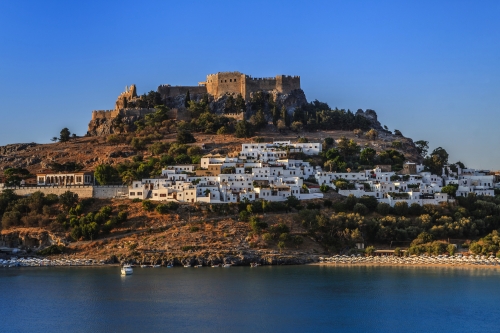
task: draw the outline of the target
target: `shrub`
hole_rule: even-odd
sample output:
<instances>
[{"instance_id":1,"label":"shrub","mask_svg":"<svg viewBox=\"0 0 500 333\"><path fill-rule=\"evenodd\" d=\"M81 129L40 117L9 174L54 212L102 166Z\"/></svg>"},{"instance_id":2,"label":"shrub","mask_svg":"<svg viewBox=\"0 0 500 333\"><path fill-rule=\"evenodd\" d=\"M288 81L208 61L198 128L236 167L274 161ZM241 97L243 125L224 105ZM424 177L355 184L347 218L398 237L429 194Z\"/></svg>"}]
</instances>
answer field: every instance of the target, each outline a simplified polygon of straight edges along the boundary
<instances>
[{"instance_id":1,"label":"shrub","mask_svg":"<svg viewBox=\"0 0 500 333\"><path fill-rule=\"evenodd\" d=\"M189 230L191 231L189 232L198 232L200 230L198 226L191 226Z\"/></svg>"},{"instance_id":2,"label":"shrub","mask_svg":"<svg viewBox=\"0 0 500 333\"><path fill-rule=\"evenodd\" d=\"M196 142L196 140L193 135L189 132L184 130L181 130L177 135L177 142L183 144L192 143Z\"/></svg>"},{"instance_id":3,"label":"shrub","mask_svg":"<svg viewBox=\"0 0 500 333\"><path fill-rule=\"evenodd\" d=\"M118 219L120 222L124 222L126 221L128 217L128 213L125 211L120 211L118 214Z\"/></svg>"},{"instance_id":4,"label":"shrub","mask_svg":"<svg viewBox=\"0 0 500 333\"><path fill-rule=\"evenodd\" d=\"M320 187L320 191L323 193L327 193L330 189L330 187L326 184L322 184Z\"/></svg>"},{"instance_id":5,"label":"shrub","mask_svg":"<svg viewBox=\"0 0 500 333\"><path fill-rule=\"evenodd\" d=\"M421 215L422 211L422 207L417 203L412 203L408 209L408 211L409 215L416 216L417 216Z\"/></svg>"},{"instance_id":6,"label":"shrub","mask_svg":"<svg viewBox=\"0 0 500 333\"><path fill-rule=\"evenodd\" d=\"M62 245L52 245L50 246L37 252L38 255L47 256L47 255L51 255L60 254L64 252L66 248Z\"/></svg>"},{"instance_id":7,"label":"shrub","mask_svg":"<svg viewBox=\"0 0 500 333\"><path fill-rule=\"evenodd\" d=\"M169 210L171 210L175 211L179 208L179 204L175 202L169 202L166 204Z\"/></svg>"},{"instance_id":8,"label":"shrub","mask_svg":"<svg viewBox=\"0 0 500 333\"><path fill-rule=\"evenodd\" d=\"M167 205L165 204L160 204L156 206L155 210L160 214L164 214L168 213L168 209L169 210Z\"/></svg>"},{"instance_id":9,"label":"shrub","mask_svg":"<svg viewBox=\"0 0 500 333\"><path fill-rule=\"evenodd\" d=\"M377 206L377 212L382 215L387 215L389 214L391 210L391 206L389 204L385 203L379 203Z\"/></svg>"},{"instance_id":10,"label":"shrub","mask_svg":"<svg viewBox=\"0 0 500 333\"><path fill-rule=\"evenodd\" d=\"M154 209L154 205L151 201L147 200L145 200L142 202L142 206L145 211L152 211Z\"/></svg>"},{"instance_id":11,"label":"shrub","mask_svg":"<svg viewBox=\"0 0 500 333\"><path fill-rule=\"evenodd\" d=\"M111 215L112 211L112 207L108 206L105 206L100 209L100 214L101 212L104 216L109 217Z\"/></svg>"},{"instance_id":12,"label":"shrub","mask_svg":"<svg viewBox=\"0 0 500 333\"><path fill-rule=\"evenodd\" d=\"M280 233L279 240L284 242L288 241L290 237L289 234L290 233L282 233L281 235Z\"/></svg>"},{"instance_id":13,"label":"shrub","mask_svg":"<svg viewBox=\"0 0 500 333\"><path fill-rule=\"evenodd\" d=\"M404 216L408 215L408 203L405 201L395 202L394 209L395 213L400 216Z\"/></svg>"},{"instance_id":14,"label":"shrub","mask_svg":"<svg viewBox=\"0 0 500 333\"><path fill-rule=\"evenodd\" d=\"M367 214L369 210L368 209L364 204L360 203L357 203L354 205L353 212L363 216Z\"/></svg>"},{"instance_id":15,"label":"shrub","mask_svg":"<svg viewBox=\"0 0 500 333\"><path fill-rule=\"evenodd\" d=\"M298 236L294 236L292 239L293 244L298 248L304 241L303 237L296 235Z\"/></svg>"},{"instance_id":16,"label":"shrub","mask_svg":"<svg viewBox=\"0 0 500 333\"><path fill-rule=\"evenodd\" d=\"M246 210L239 212L239 220L242 221L246 222L248 221L250 217L250 213Z\"/></svg>"},{"instance_id":17,"label":"shrub","mask_svg":"<svg viewBox=\"0 0 500 333\"><path fill-rule=\"evenodd\" d=\"M262 239L266 242L271 242L273 238L271 234L269 233L265 233L262 235Z\"/></svg>"}]
</instances>

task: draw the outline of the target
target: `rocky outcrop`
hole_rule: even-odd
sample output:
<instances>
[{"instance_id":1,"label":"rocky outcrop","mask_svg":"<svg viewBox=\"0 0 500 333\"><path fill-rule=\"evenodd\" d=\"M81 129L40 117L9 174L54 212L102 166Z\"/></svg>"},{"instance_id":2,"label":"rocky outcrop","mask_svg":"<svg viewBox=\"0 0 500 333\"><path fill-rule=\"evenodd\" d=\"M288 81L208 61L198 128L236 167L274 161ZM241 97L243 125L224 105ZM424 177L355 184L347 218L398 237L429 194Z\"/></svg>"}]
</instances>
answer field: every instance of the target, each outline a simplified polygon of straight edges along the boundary
<instances>
[{"instance_id":1,"label":"rocky outcrop","mask_svg":"<svg viewBox=\"0 0 500 333\"><path fill-rule=\"evenodd\" d=\"M64 237L60 237L56 235L45 230L34 230L31 228L27 229L21 229L9 231L3 231L0 235L0 246L12 248L31 249L41 249L54 244L57 245L62 244L66 244Z\"/></svg>"},{"instance_id":2,"label":"rocky outcrop","mask_svg":"<svg viewBox=\"0 0 500 333\"><path fill-rule=\"evenodd\" d=\"M235 266L248 266L252 263L258 263L262 265L299 265L316 262L317 256L304 253L284 254L270 252L264 253L257 251L250 250L248 251L241 251L237 253L205 253L197 255L186 255L158 253L150 253L142 255L128 256L121 256L116 259L122 263L127 262L137 264L153 264L168 265L166 264L182 265L189 264L193 266L198 265L208 266L220 264L231 264ZM113 262L110 258L109 262Z\"/></svg>"},{"instance_id":3,"label":"rocky outcrop","mask_svg":"<svg viewBox=\"0 0 500 333\"><path fill-rule=\"evenodd\" d=\"M356 116L362 116L369 120L371 124L370 127L380 132L388 132L382 126L378 120L378 118L377 114L374 110L368 109L365 111L361 110L363 109L358 109L356 113Z\"/></svg>"},{"instance_id":4,"label":"rocky outcrop","mask_svg":"<svg viewBox=\"0 0 500 333\"><path fill-rule=\"evenodd\" d=\"M165 101L165 106L166 106L172 109L176 109L180 110L185 108L185 104L187 95L185 94L165 98L164 103ZM203 99L204 95L202 94L194 94L190 95L190 100L197 102L199 102ZM209 95L208 94L209 102L213 102L213 97Z\"/></svg>"},{"instance_id":5,"label":"rocky outcrop","mask_svg":"<svg viewBox=\"0 0 500 333\"><path fill-rule=\"evenodd\" d=\"M138 116L125 116L121 118L121 122L120 126L117 126L115 119L109 118L97 118L90 121L88 127L87 136L106 136L110 134L119 133L126 133L135 129L134 122L141 118Z\"/></svg>"},{"instance_id":6,"label":"rocky outcrop","mask_svg":"<svg viewBox=\"0 0 500 333\"><path fill-rule=\"evenodd\" d=\"M280 108L284 106L287 110L288 114L293 114L295 109L304 105L308 103L304 91L301 89L296 89L287 94L283 94L277 93L274 94L274 100L276 101L276 105Z\"/></svg>"},{"instance_id":7,"label":"rocky outcrop","mask_svg":"<svg viewBox=\"0 0 500 333\"><path fill-rule=\"evenodd\" d=\"M7 155L16 152L22 151L32 147L34 147L38 145L35 143L20 143L18 144L9 144L5 146L0 146L0 155Z\"/></svg>"}]
</instances>

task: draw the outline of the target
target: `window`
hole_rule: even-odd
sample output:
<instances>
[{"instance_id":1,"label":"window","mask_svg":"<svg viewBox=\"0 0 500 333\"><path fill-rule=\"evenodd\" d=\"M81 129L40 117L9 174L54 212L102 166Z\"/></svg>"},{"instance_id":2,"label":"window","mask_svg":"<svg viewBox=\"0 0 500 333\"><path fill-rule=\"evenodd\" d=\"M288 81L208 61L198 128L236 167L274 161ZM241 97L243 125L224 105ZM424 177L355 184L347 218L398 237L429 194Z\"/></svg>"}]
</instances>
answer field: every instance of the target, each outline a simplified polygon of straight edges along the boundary
<instances>
[{"instance_id":1,"label":"window","mask_svg":"<svg viewBox=\"0 0 500 333\"><path fill-rule=\"evenodd\" d=\"M137 192L138 197L139 196L142 196L142 192Z\"/></svg>"},{"instance_id":2,"label":"window","mask_svg":"<svg viewBox=\"0 0 500 333\"><path fill-rule=\"evenodd\" d=\"M236 82L236 79L234 79L234 82Z\"/></svg>"},{"instance_id":3,"label":"window","mask_svg":"<svg viewBox=\"0 0 500 333\"><path fill-rule=\"evenodd\" d=\"M82 177L81 176L77 176L76 178L76 182L80 182L81 184L82 180Z\"/></svg>"},{"instance_id":4,"label":"window","mask_svg":"<svg viewBox=\"0 0 500 333\"><path fill-rule=\"evenodd\" d=\"M135 192L130 192L129 196L130 195L131 196L135 196Z\"/></svg>"},{"instance_id":5,"label":"window","mask_svg":"<svg viewBox=\"0 0 500 333\"><path fill-rule=\"evenodd\" d=\"M161 197L166 197L166 194L165 193L161 193L160 196Z\"/></svg>"}]
</instances>

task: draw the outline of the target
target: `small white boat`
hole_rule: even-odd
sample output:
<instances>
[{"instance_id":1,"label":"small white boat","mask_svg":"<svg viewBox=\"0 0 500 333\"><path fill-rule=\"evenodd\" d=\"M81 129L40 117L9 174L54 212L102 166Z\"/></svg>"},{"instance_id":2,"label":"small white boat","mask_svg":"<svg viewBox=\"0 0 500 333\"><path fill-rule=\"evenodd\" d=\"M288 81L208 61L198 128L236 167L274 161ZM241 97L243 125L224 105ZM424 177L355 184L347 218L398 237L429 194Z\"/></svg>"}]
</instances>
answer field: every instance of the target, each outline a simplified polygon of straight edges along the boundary
<instances>
[{"instance_id":1,"label":"small white boat","mask_svg":"<svg viewBox=\"0 0 500 333\"><path fill-rule=\"evenodd\" d=\"M226 264L228 263L222 265L224 266L221 267L228 268L232 266L232 264Z\"/></svg>"},{"instance_id":2,"label":"small white boat","mask_svg":"<svg viewBox=\"0 0 500 333\"><path fill-rule=\"evenodd\" d=\"M210 267L215 268L221 267L220 266L220 264L215 264Z\"/></svg>"},{"instance_id":3,"label":"small white boat","mask_svg":"<svg viewBox=\"0 0 500 333\"><path fill-rule=\"evenodd\" d=\"M169 264L165 267L169 268L173 268L174 267L173 264Z\"/></svg>"},{"instance_id":4,"label":"small white boat","mask_svg":"<svg viewBox=\"0 0 500 333\"><path fill-rule=\"evenodd\" d=\"M193 266L196 268L200 268L204 266L200 264Z\"/></svg>"},{"instance_id":5,"label":"small white boat","mask_svg":"<svg viewBox=\"0 0 500 333\"><path fill-rule=\"evenodd\" d=\"M129 265L124 265L121 269L121 275L131 275L133 272L133 270L131 266Z\"/></svg>"},{"instance_id":6,"label":"small white boat","mask_svg":"<svg viewBox=\"0 0 500 333\"><path fill-rule=\"evenodd\" d=\"M152 266L154 268L159 268L162 266L157 264Z\"/></svg>"},{"instance_id":7,"label":"small white boat","mask_svg":"<svg viewBox=\"0 0 500 333\"><path fill-rule=\"evenodd\" d=\"M190 265L192 264L188 263L183 265L185 266L183 267L188 268L192 266Z\"/></svg>"},{"instance_id":8,"label":"small white boat","mask_svg":"<svg viewBox=\"0 0 500 333\"><path fill-rule=\"evenodd\" d=\"M139 266L142 268L147 268L148 266L149 265L145 265L143 264Z\"/></svg>"}]
</instances>

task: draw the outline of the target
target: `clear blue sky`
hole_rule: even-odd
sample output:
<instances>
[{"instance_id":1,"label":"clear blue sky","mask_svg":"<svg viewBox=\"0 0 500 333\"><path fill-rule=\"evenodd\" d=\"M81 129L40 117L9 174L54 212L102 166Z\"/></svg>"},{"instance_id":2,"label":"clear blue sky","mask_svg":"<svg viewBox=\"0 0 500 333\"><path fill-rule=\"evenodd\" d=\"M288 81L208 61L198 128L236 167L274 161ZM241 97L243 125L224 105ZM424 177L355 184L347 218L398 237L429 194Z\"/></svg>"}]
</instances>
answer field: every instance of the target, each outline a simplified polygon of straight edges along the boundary
<instances>
[{"instance_id":1,"label":"clear blue sky","mask_svg":"<svg viewBox=\"0 0 500 333\"><path fill-rule=\"evenodd\" d=\"M449 152L451 162L460 160L470 167L500 169L500 1L418 1L134 1L0 1L0 145L18 142L47 142L65 126L79 135L84 135L93 109L113 109L116 96L128 85L136 83L139 93L155 90L159 84L195 85L209 73L238 70L256 77L280 74L300 75L302 86L308 99L328 102L330 106L354 110L370 108L377 111L381 123L416 140L429 140L431 148L442 146Z\"/></svg>"}]
</instances>

